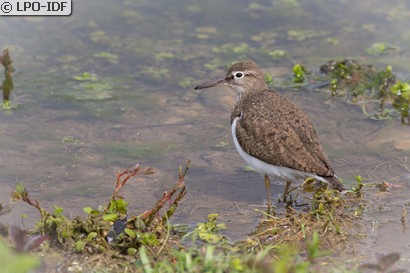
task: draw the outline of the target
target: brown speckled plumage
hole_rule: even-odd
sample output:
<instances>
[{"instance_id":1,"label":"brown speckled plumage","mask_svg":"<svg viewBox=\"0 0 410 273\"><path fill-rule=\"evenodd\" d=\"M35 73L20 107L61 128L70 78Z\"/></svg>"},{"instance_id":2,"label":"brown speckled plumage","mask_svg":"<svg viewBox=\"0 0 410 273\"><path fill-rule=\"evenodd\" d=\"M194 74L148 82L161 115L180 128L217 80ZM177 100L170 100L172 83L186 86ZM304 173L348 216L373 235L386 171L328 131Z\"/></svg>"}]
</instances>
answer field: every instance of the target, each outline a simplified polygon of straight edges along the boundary
<instances>
[{"instance_id":1,"label":"brown speckled plumage","mask_svg":"<svg viewBox=\"0 0 410 273\"><path fill-rule=\"evenodd\" d=\"M278 166L282 166L322 176L333 176L334 172L330 165L326 156L322 151L317 134L312 124L306 115L294 104L286 98L274 91L270 91L266 90L255 90L242 94L233 107L231 113L231 124L236 116L242 116L237 123L236 132L238 141L241 146L248 154L265 162L271 164Z\"/></svg>"},{"instance_id":2,"label":"brown speckled plumage","mask_svg":"<svg viewBox=\"0 0 410 273\"><path fill-rule=\"evenodd\" d=\"M223 79L195 87L201 89L221 85L231 86L237 92L239 96L231 111L231 124L237 122L233 134L239 145L238 149L245 161L252 163L259 168L259 172L265 175L265 183L268 189L269 180L266 176L271 175L288 180L293 175L286 175L293 172L297 174L293 177L306 177L310 174L327 181L336 188L343 189L342 185L336 176L326 156L323 152L316 131L306 114L295 104L275 91L268 90L263 74L256 63L250 61L242 61L232 65ZM267 172L270 167L262 164L273 166L289 168ZM249 159L247 155L257 159L263 163L255 163L253 159Z\"/></svg>"}]
</instances>

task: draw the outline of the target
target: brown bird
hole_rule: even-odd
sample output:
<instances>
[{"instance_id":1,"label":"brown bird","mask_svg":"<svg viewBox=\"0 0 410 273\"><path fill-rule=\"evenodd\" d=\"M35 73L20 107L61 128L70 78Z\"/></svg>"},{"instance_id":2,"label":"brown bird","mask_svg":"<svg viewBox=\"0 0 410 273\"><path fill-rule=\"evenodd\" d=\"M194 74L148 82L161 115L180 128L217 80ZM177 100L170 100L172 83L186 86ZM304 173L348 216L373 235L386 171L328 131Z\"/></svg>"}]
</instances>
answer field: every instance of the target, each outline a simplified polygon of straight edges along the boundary
<instances>
[{"instance_id":1,"label":"brown bird","mask_svg":"<svg viewBox=\"0 0 410 273\"><path fill-rule=\"evenodd\" d=\"M264 176L268 202L268 211L270 207L270 177L287 182L283 197L285 201L291 181L301 178L311 178L331 184L334 188L342 190L343 186L331 166L327 157L323 151L316 132L311 122L305 113L295 104L275 91L269 90L265 82L263 74L257 64L252 61L240 61L232 65L224 78L209 83L196 86L195 89L201 89L226 85L231 87L238 93L238 98L231 110L231 130L235 146L244 161L256 171Z\"/></svg>"}]
</instances>

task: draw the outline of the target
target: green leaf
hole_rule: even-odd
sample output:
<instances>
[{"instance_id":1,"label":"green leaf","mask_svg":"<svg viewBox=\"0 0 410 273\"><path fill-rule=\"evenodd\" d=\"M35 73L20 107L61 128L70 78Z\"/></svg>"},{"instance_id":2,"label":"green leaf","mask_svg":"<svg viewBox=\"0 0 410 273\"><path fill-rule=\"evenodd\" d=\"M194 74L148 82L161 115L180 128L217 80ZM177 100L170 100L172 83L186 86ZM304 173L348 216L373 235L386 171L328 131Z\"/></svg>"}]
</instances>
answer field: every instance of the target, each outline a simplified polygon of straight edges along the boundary
<instances>
[{"instance_id":1,"label":"green leaf","mask_svg":"<svg viewBox=\"0 0 410 273\"><path fill-rule=\"evenodd\" d=\"M136 232L131 229L127 228L125 228L124 231L129 237L133 239L134 238L137 236Z\"/></svg>"},{"instance_id":2,"label":"green leaf","mask_svg":"<svg viewBox=\"0 0 410 273\"><path fill-rule=\"evenodd\" d=\"M4 110L11 110L12 108L9 100L4 100L3 103L3 107L2 105L3 109Z\"/></svg>"},{"instance_id":3,"label":"green leaf","mask_svg":"<svg viewBox=\"0 0 410 273\"><path fill-rule=\"evenodd\" d=\"M201 231L198 233L198 237L203 240L209 243L215 243L219 242L224 238L221 236L208 231Z\"/></svg>"},{"instance_id":4,"label":"green leaf","mask_svg":"<svg viewBox=\"0 0 410 273\"><path fill-rule=\"evenodd\" d=\"M90 215L94 212L94 211L95 210L90 207L85 207L84 206L83 211Z\"/></svg>"},{"instance_id":5,"label":"green leaf","mask_svg":"<svg viewBox=\"0 0 410 273\"><path fill-rule=\"evenodd\" d=\"M112 214L107 214L103 216L103 220L106 221L111 222L115 221L118 217L118 214L116 213L110 213Z\"/></svg>"},{"instance_id":6,"label":"green leaf","mask_svg":"<svg viewBox=\"0 0 410 273\"><path fill-rule=\"evenodd\" d=\"M294 82L297 83L303 83L304 81L305 68L301 65L299 64L295 64L292 71L293 71L294 77Z\"/></svg>"},{"instance_id":7,"label":"green leaf","mask_svg":"<svg viewBox=\"0 0 410 273\"><path fill-rule=\"evenodd\" d=\"M86 240L89 241L90 241L95 238L98 234L97 232L90 232L88 235Z\"/></svg>"},{"instance_id":8,"label":"green leaf","mask_svg":"<svg viewBox=\"0 0 410 273\"><path fill-rule=\"evenodd\" d=\"M265 83L268 84L272 83L273 79L272 75L268 74L266 74L264 75Z\"/></svg>"},{"instance_id":9,"label":"green leaf","mask_svg":"<svg viewBox=\"0 0 410 273\"><path fill-rule=\"evenodd\" d=\"M245 267L241 259L239 258L235 258L233 259L232 259L230 263L231 263L231 265L235 270L240 272L244 271Z\"/></svg>"},{"instance_id":10,"label":"green leaf","mask_svg":"<svg viewBox=\"0 0 410 273\"><path fill-rule=\"evenodd\" d=\"M17 184L16 185L16 192L21 195L24 195L25 191L25 189L23 185L19 183Z\"/></svg>"},{"instance_id":11,"label":"green leaf","mask_svg":"<svg viewBox=\"0 0 410 273\"><path fill-rule=\"evenodd\" d=\"M123 199L116 199L111 201L110 204L108 211L109 213L113 213L118 212L122 214L124 214L127 212L126 207L130 204Z\"/></svg>"},{"instance_id":12,"label":"green leaf","mask_svg":"<svg viewBox=\"0 0 410 273\"><path fill-rule=\"evenodd\" d=\"M314 231L310 242L308 242L307 249L308 254L310 259L312 260L318 258L320 255L319 248L320 244L319 235L317 231Z\"/></svg>"},{"instance_id":13,"label":"green leaf","mask_svg":"<svg viewBox=\"0 0 410 273\"><path fill-rule=\"evenodd\" d=\"M224 223L220 223L216 225L216 228L221 229L227 229L226 225Z\"/></svg>"},{"instance_id":14,"label":"green leaf","mask_svg":"<svg viewBox=\"0 0 410 273\"><path fill-rule=\"evenodd\" d=\"M383 52L387 49L387 44L383 42L378 42L380 43L374 43L371 47L367 49L367 53L371 55L379 54Z\"/></svg>"},{"instance_id":15,"label":"green leaf","mask_svg":"<svg viewBox=\"0 0 410 273\"><path fill-rule=\"evenodd\" d=\"M83 251L85 246L87 242L84 240L80 240L76 242L75 247L75 251L77 252L81 252Z\"/></svg>"},{"instance_id":16,"label":"green leaf","mask_svg":"<svg viewBox=\"0 0 410 273\"><path fill-rule=\"evenodd\" d=\"M208 221L212 221L212 222L217 220L219 215L216 213L214 214L209 214L208 217Z\"/></svg>"},{"instance_id":17,"label":"green leaf","mask_svg":"<svg viewBox=\"0 0 410 273\"><path fill-rule=\"evenodd\" d=\"M139 249L140 257L144 270L145 273L153 273L153 270L150 264L150 263L145 246L141 246Z\"/></svg>"},{"instance_id":18,"label":"green leaf","mask_svg":"<svg viewBox=\"0 0 410 273\"><path fill-rule=\"evenodd\" d=\"M132 247L131 247L127 249L127 254L131 256L136 254L137 253L137 249Z\"/></svg>"},{"instance_id":19,"label":"green leaf","mask_svg":"<svg viewBox=\"0 0 410 273\"><path fill-rule=\"evenodd\" d=\"M57 216L62 216L63 208L59 207L55 205L53 205L54 209L54 216L59 217Z\"/></svg>"}]
</instances>

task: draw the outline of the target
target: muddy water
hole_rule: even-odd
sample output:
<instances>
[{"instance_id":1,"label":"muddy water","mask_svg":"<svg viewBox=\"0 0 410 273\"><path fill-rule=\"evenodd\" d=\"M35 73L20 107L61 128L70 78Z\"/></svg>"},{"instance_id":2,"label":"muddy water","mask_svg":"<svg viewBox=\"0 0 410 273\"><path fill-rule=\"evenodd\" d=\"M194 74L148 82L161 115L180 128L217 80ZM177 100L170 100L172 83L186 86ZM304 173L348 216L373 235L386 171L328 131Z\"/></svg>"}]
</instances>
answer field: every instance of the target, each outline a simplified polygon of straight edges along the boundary
<instances>
[{"instance_id":1,"label":"muddy water","mask_svg":"<svg viewBox=\"0 0 410 273\"><path fill-rule=\"evenodd\" d=\"M5 205L16 182L23 183L32 195L48 208L55 204L63 207L68 215L79 215L85 206L98 206L108 199L112 191L116 172L138 162L157 168L156 175L139 179L125 188L124 193L134 211L148 209L176 180L178 167L191 158L192 166L187 177L188 193L173 221L184 224L194 224L205 219L209 213L218 213L228 227L227 235L234 240L244 238L254 227L261 216L255 209L263 209L266 198L263 180L259 175L245 170L241 159L234 148L229 131L228 111L236 96L229 90L217 89L201 92L193 90L193 86L224 75L227 64L237 59L252 58L268 73L276 75L272 87L279 86L282 93L300 105L312 119L336 171L349 185L353 185L355 176L360 175L369 183L389 182L395 185L384 194L372 189L366 190L367 205L363 217L364 232L359 254L372 258L376 252L401 252L404 264L408 264L410 240L400 219L404 208L408 208L410 180L408 157L410 153L409 128L401 125L399 118L386 121L371 120L364 116L360 107L329 96L326 92L302 89L284 91L283 83L288 81L293 63L302 63L313 71L329 59L350 57L381 68L389 63L402 79L407 80L410 68L403 60L409 57L407 47L410 37L407 29L410 15L404 1L341 1L300 3L296 1L258 1L250 4L245 1L167 1L166 8L163 1L142 1L103 1L96 7L92 1L77 2L72 16L67 18L17 17L2 17L0 24L0 46L10 50L16 69L12 104L16 107L11 111L0 111L0 184L0 202ZM0 218L1 223L20 223L22 214L28 215L23 221L30 226L37 218L36 213L22 203L12 205L12 212ZM399 47L399 51L371 56L365 52L374 42L387 42ZM283 185L273 185L272 194L276 198L283 190ZM92 74L93 80L80 79L84 72ZM284 56L276 57L273 50L284 50Z\"/></svg>"}]
</instances>

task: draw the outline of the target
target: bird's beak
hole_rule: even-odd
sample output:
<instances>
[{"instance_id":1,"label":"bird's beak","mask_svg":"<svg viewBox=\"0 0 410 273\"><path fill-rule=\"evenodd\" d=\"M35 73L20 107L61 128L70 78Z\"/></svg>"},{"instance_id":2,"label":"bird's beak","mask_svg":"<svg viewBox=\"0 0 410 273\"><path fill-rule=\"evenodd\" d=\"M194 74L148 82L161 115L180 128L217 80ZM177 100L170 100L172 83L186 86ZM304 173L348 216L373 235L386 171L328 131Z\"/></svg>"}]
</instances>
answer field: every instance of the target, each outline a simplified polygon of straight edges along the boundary
<instances>
[{"instance_id":1,"label":"bird's beak","mask_svg":"<svg viewBox=\"0 0 410 273\"><path fill-rule=\"evenodd\" d=\"M222 79L221 79L208 83L196 86L194 89L204 89L217 86L227 85L226 79L224 78Z\"/></svg>"}]
</instances>

